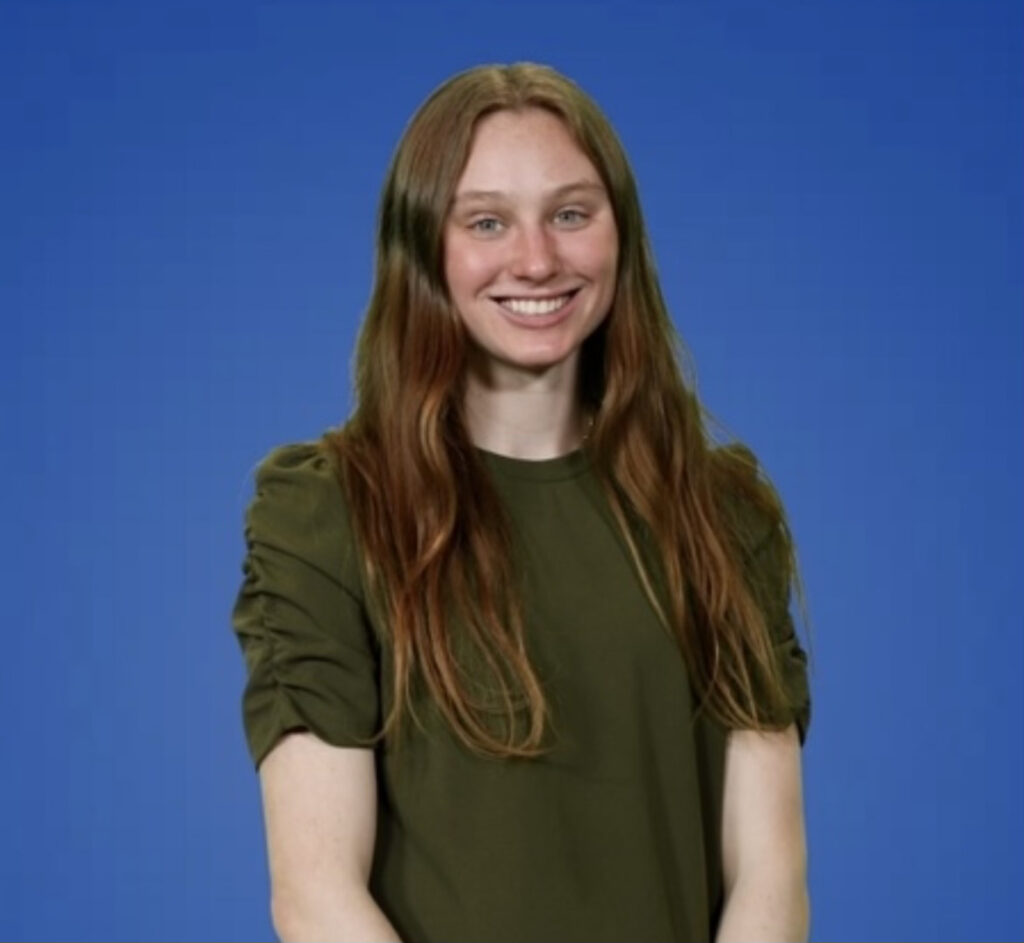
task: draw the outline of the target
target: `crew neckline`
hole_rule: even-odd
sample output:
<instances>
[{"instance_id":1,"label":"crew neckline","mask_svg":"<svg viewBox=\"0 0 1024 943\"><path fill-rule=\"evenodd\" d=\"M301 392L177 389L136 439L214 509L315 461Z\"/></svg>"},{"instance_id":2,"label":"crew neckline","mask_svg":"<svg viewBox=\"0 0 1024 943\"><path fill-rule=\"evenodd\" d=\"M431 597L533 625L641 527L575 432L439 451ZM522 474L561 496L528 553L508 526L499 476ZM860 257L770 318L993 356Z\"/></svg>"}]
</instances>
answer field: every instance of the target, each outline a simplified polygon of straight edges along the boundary
<instances>
[{"instance_id":1,"label":"crew neckline","mask_svg":"<svg viewBox=\"0 0 1024 943\"><path fill-rule=\"evenodd\" d=\"M557 457L537 460L516 458L489 451L477 446L476 451L491 469L501 476L506 477L538 481L552 481L570 479L582 474L590 465L590 459L582 447Z\"/></svg>"}]
</instances>

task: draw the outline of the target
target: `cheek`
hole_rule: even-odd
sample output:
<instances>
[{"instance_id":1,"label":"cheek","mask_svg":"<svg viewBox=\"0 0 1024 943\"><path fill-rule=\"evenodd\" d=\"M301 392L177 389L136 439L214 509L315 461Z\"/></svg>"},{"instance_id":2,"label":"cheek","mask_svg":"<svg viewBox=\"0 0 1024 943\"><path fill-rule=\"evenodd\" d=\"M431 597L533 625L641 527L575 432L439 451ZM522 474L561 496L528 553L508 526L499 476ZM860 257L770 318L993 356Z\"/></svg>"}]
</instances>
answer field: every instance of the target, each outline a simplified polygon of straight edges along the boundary
<instances>
[{"instance_id":1,"label":"cheek","mask_svg":"<svg viewBox=\"0 0 1024 943\"><path fill-rule=\"evenodd\" d=\"M451 243L446 251L445 262L446 275L453 295L463 295L475 292L486 284L493 269L487 253L476 246L460 244L457 239Z\"/></svg>"},{"instance_id":2,"label":"cheek","mask_svg":"<svg viewBox=\"0 0 1024 943\"><path fill-rule=\"evenodd\" d=\"M593 243L580 253L577 259L578 266L593 278L606 278L614 276L617 257L617 247L613 241L603 240Z\"/></svg>"},{"instance_id":3,"label":"cheek","mask_svg":"<svg viewBox=\"0 0 1024 943\"><path fill-rule=\"evenodd\" d=\"M605 278L614 276L617 263L617 240L614 233L594 233L593 238L574 247L573 262L578 269L585 272L593 278Z\"/></svg>"}]
</instances>

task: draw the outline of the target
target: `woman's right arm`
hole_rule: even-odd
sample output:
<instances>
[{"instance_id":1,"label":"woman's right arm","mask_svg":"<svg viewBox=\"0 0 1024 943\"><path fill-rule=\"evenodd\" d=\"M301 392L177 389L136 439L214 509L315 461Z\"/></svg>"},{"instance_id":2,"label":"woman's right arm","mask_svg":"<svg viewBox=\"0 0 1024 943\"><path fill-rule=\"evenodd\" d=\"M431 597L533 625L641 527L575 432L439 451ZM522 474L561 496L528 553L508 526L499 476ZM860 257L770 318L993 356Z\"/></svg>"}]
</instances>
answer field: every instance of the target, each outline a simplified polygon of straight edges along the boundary
<instances>
[{"instance_id":1,"label":"woman's right arm","mask_svg":"<svg viewBox=\"0 0 1024 943\"><path fill-rule=\"evenodd\" d=\"M401 943L400 938L369 893L368 882L373 858L377 815L377 788L373 750L366 748L332 746L307 731L287 733L264 758L259 768L266 831L271 887L271 912L274 928L281 941L370 941Z\"/></svg>"}]
</instances>

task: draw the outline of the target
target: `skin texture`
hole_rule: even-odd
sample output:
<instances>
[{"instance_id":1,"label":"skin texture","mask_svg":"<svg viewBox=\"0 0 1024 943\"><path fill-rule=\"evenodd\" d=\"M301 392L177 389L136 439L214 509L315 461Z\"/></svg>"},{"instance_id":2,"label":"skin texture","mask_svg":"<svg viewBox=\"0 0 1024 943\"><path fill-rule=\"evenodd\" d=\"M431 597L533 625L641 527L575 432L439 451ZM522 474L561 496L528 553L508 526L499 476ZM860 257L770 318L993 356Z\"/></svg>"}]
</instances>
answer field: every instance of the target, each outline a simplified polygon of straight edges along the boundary
<instances>
[{"instance_id":1,"label":"skin texture","mask_svg":"<svg viewBox=\"0 0 1024 943\"><path fill-rule=\"evenodd\" d=\"M259 769L271 884L271 917L280 941L401 941L399 936L367 889L375 841L377 798L373 751L365 748L336 747L323 742L311 732L292 732L281 739L262 762Z\"/></svg>"},{"instance_id":2,"label":"skin texture","mask_svg":"<svg viewBox=\"0 0 1024 943\"><path fill-rule=\"evenodd\" d=\"M519 112L499 111L481 119L445 225L445 272L451 298L472 340L466 402L471 437L483 448L523 458L543 458L565 453L577 443L582 430L575 388L580 346L608 315L615 289L618 239L612 208L598 172L557 117L543 109L531 108ZM550 297L578 288L570 315L550 326L516 324L495 299L501 297ZM473 198L473 191L491 194Z\"/></svg>"},{"instance_id":3,"label":"skin texture","mask_svg":"<svg viewBox=\"0 0 1024 943\"><path fill-rule=\"evenodd\" d=\"M801 749L795 724L783 731L763 733L749 730L731 730L727 742L722 824L722 848L725 901L715 943L750 940L803 941L808 940L810 909L807 882L807 857L802 794Z\"/></svg>"}]
</instances>

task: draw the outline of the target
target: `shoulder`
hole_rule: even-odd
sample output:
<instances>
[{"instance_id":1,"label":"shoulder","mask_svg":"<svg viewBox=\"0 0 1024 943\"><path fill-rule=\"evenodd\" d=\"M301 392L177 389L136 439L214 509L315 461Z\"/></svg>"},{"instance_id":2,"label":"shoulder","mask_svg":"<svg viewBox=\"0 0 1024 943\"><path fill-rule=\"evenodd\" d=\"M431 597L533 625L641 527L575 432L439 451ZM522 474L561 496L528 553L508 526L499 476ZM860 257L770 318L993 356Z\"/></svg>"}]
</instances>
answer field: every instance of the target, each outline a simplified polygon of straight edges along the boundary
<instances>
[{"instance_id":1,"label":"shoulder","mask_svg":"<svg viewBox=\"0 0 1024 943\"><path fill-rule=\"evenodd\" d=\"M254 492L245 513L246 536L249 541L268 544L323 569L335 578L348 574L351 583L357 580L351 520L340 476L329 446L321 439L284 443L271 448L256 465L254 476Z\"/></svg>"},{"instance_id":2,"label":"shoulder","mask_svg":"<svg viewBox=\"0 0 1024 943\"><path fill-rule=\"evenodd\" d=\"M328 484L337 479L327 446L321 439L290 442L273 446L255 465L255 476L257 491L262 487L277 487L289 489L299 489L299 493L308 497L311 493L323 492L325 497L329 492Z\"/></svg>"}]
</instances>

